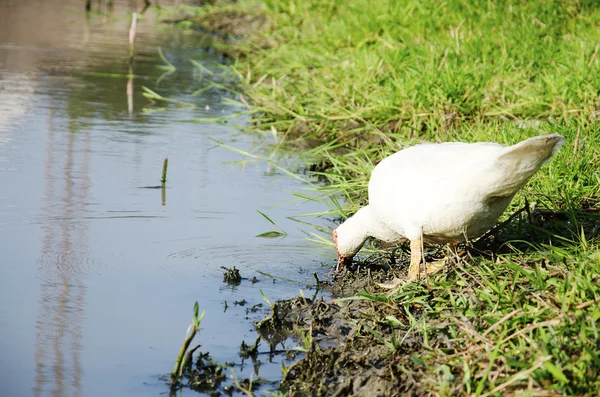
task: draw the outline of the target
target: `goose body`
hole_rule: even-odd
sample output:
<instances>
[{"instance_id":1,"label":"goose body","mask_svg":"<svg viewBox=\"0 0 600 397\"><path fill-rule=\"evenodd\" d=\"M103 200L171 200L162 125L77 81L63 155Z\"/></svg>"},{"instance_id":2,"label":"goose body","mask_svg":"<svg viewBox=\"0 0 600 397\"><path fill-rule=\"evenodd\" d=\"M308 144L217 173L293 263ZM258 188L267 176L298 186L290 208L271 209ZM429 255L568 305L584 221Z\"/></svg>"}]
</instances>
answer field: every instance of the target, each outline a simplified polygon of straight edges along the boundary
<instances>
[{"instance_id":1,"label":"goose body","mask_svg":"<svg viewBox=\"0 0 600 397\"><path fill-rule=\"evenodd\" d=\"M372 237L388 242L411 241L411 250L423 242L442 243L456 242L477 238L493 227L519 189L523 187L541 166L553 156L564 142L564 138L557 134L533 137L510 147L491 142L463 143L419 144L400 151L382 160L372 172L368 188L369 203L337 228L333 233L340 262L349 261L362 246L367 237Z\"/></svg>"}]
</instances>

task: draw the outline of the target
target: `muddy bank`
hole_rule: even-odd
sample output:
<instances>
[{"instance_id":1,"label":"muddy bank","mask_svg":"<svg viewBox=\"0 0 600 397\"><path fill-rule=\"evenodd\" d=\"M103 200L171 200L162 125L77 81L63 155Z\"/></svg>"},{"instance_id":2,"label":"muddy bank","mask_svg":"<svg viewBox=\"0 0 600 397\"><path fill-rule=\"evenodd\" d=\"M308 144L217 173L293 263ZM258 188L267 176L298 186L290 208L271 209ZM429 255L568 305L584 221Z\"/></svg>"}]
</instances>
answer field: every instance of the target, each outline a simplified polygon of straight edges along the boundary
<instances>
[{"instance_id":1,"label":"muddy bank","mask_svg":"<svg viewBox=\"0 0 600 397\"><path fill-rule=\"evenodd\" d=\"M375 283L389 280L392 270L381 267L359 269L355 272L348 272L337 278L328 287L331 291L346 295L357 292L357 297L331 300L322 298L313 300L301 296L275 303L272 315L256 323L257 330L264 339L271 340L277 335L292 336L303 352L298 355L296 362L284 369L280 390L291 395L323 395L331 396L352 395L375 396L422 395L427 389L422 377L424 364L419 357L423 352L423 338L408 324L412 321L419 321L423 314L423 308L433 296L424 286L413 285L412 292L419 290L426 301L412 305L408 313L404 310L402 300L390 301L384 305L380 303L387 300ZM436 346L438 341L429 341L430 345Z\"/></svg>"},{"instance_id":2,"label":"muddy bank","mask_svg":"<svg viewBox=\"0 0 600 397\"><path fill-rule=\"evenodd\" d=\"M387 300L375 283L388 281L395 271L384 267L362 267L353 272L347 272L331 282L320 282L312 287L328 289L327 298L312 298L301 296L274 302L270 308L270 315L256 321L254 325L259 337L253 344L241 341L240 358L260 364L259 356L268 353L272 357L279 357L285 363L282 367L282 379L280 383L267 382L259 376L252 379L227 380L225 375L238 365L231 363L217 363L210 358L209 352L194 353L195 349L189 352L191 365L186 368L186 386L196 391L213 395L230 394L236 389L243 392L266 390L277 390L284 395L297 396L344 396L348 395L377 396L422 395L428 390L427 383L423 378L426 365L423 359L423 338L414 327L424 317L424 307L435 297L426 287L418 285L409 286L407 294L414 300L407 312L402 300L381 303ZM334 292L346 294L357 293L355 298L332 299L329 294ZM439 344L436 337L427 342L434 348ZM178 382L171 385L176 390L185 384ZM269 311L269 305L262 305L262 312ZM261 317L259 312L254 318Z\"/></svg>"}]
</instances>

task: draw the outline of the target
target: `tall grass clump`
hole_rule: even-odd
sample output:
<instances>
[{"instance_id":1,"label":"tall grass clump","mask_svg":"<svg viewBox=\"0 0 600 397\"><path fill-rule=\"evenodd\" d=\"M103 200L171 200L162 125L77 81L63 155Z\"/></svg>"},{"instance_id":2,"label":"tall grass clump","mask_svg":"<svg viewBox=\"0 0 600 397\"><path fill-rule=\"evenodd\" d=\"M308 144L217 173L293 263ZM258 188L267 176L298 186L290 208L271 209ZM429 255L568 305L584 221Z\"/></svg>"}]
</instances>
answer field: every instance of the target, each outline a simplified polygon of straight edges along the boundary
<instances>
[{"instance_id":1,"label":"tall grass clump","mask_svg":"<svg viewBox=\"0 0 600 397\"><path fill-rule=\"evenodd\" d=\"M350 2L285 0L243 1L235 5L221 6L264 13L269 21L262 36L252 35L252 40L227 45L233 54L245 54L235 65L251 88L247 93L251 98L259 128L275 127L290 139L329 141L340 140L349 145L360 146L380 143L377 132L400 133L403 137L441 135L449 127L457 127L461 121L478 122L488 119L544 119L578 114L593 115L598 107L598 89L600 82L598 51L600 43L600 8L592 1L520 1L456 0L433 2L387 0L376 2L357 0Z\"/></svg>"}]
</instances>

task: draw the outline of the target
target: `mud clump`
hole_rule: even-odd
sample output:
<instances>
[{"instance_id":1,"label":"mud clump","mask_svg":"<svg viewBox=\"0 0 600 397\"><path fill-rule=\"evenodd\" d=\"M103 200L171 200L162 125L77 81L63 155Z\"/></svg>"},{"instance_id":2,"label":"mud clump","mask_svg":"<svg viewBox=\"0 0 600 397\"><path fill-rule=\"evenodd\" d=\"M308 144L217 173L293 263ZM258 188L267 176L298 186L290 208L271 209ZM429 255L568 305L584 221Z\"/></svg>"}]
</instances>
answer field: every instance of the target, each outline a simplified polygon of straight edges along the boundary
<instances>
[{"instance_id":1,"label":"mud clump","mask_svg":"<svg viewBox=\"0 0 600 397\"><path fill-rule=\"evenodd\" d=\"M223 373L224 368L223 366L215 362L210 358L209 353L201 353L198 356L195 366L188 372L189 382L189 387L194 390L200 392L207 392L213 395L217 395L221 394L216 391L221 384L226 379L226 375Z\"/></svg>"},{"instance_id":2,"label":"mud clump","mask_svg":"<svg viewBox=\"0 0 600 397\"><path fill-rule=\"evenodd\" d=\"M234 265L232 268L228 268L224 266L220 266L224 271L223 275L224 275L223 281L229 285L236 286L240 284L242 280L242 277L239 270Z\"/></svg>"},{"instance_id":3,"label":"mud clump","mask_svg":"<svg viewBox=\"0 0 600 397\"><path fill-rule=\"evenodd\" d=\"M197 392L207 394L211 396L221 396L221 390L227 394L231 394L232 387L224 384L227 380L226 371L232 364L222 364L213 360L208 352L199 351L201 346L198 345L186 353L186 364L184 365L181 378L176 377L172 374L162 376L159 378L170 385L171 395L174 395L184 388L189 388ZM192 359L197 350L198 352L196 360Z\"/></svg>"},{"instance_id":4,"label":"mud clump","mask_svg":"<svg viewBox=\"0 0 600 397\"><path fill-rule=\"evenodd\" d=\"M298 341L302 352L298 355L297 360L283 371L283 379L280 387L281 391L298 396L310 395L337 396L347 395L380 396L413 395L417 389L412 372L403 368L415 366L410 354L422 348L419 338L415 338L412 333L399 330L397 324L407 319L402 317L400 308L391 304L381 311L383 306L368 299L340 299L328 302L323 298L312 300L301 296L287 300L277 301L272 307L272 314L263 320L255 323L256 328L263 339L274 345L291 336ZM384 269L376 270L363 268L338 278L333 287L339 291L348 291L353 288L373 290L375 282L390 278L390 273ZM382 341L403 338L397 346L390 346Z\"/></svg>"}]
</instances>

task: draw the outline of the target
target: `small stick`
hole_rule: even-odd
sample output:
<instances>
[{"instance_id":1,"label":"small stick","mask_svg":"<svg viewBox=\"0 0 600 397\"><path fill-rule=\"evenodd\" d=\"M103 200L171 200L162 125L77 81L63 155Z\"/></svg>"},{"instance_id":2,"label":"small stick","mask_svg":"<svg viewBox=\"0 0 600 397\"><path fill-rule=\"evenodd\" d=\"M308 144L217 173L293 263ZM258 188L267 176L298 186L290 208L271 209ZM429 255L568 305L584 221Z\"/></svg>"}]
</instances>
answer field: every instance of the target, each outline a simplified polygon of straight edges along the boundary
<instances>
[{"instance_id":1,"label":"small stick","mask_svg":"<svg viewBox=\"0 0 600 397\"><path fill-rule=\"evenodd\" d=\"M132 15L132 20L131 27L129 33L129 43L130 47L129 64L133 63L134 57L134 44L136 35L137 25L137 13L134 12Z\"/></svg>"},{"instance_id":2,"label":"small stick","mask_svg":"<svg viewBox=\"0 0 600 397\"><path fill-rule=\"evenodd\" d=\"M168 159L168 157L164 159L162 171L162 175L161 182L163 187L165 186L167 178Z\"/></svg>"},{"instance_id":3,"label":"small stick","mask_svg":"<svg viewBox=\"0 0 600 397\"><path fill-rule=\"evenodd\" d=\"M133 86L134 80L134 75L131 66L129 68L128 82L127 80L126 92L128 108L128 113L131 114L133 113L133 107L134 103L133 98L134 84Z\"/></svg>"}]
</instances>

